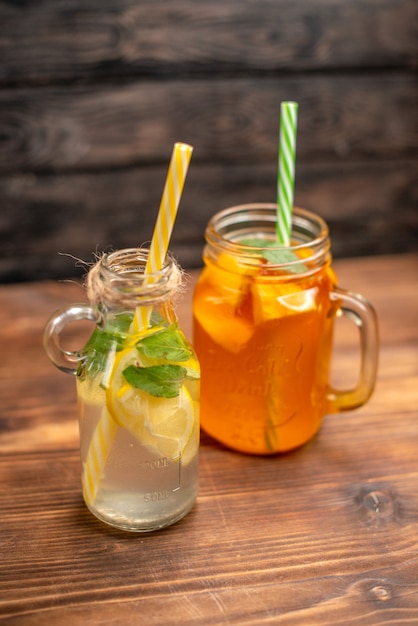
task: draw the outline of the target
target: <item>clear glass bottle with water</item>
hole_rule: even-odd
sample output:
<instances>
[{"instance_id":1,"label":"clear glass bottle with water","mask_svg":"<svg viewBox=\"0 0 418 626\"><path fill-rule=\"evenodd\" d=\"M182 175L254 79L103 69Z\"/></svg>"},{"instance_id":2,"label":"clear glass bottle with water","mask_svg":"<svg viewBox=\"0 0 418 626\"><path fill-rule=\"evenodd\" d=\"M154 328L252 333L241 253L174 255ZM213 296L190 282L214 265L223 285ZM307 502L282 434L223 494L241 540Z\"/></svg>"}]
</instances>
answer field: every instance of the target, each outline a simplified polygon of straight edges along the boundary
<instances>
[{"instance_id":1,"label":"clear glass bottle with water","mask_svg":"<svg viewBox=\"0 0 418 626\"><path fill-rule=\"evenodd\" d=\"M103 256L87 276L87 293L90 304L72 305L56 312L45 328L44 343L47 354L57 367L76 376L79 417L83 496L88 507L100 520L119 528L132 531L151 531L171 524L183 517L192 507L196 499L198 483L200 369L194 350L179 327L173 304L181 282L179 269L170 256L159 273L145 274L148 250L137 248L117 251ZM60 347L59 334L69 322L86 318L97 325L86 345L78 352L65 351Z\"/></svg>"}]
</instances>

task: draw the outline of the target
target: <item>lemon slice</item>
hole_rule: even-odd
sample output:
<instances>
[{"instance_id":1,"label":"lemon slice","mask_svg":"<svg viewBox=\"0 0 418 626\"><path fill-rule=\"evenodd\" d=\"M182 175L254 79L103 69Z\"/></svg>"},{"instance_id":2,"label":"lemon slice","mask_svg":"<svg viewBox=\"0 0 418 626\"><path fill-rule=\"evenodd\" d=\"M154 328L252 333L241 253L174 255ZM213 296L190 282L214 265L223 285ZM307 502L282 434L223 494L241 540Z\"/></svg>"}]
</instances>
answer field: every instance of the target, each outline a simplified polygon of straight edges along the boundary
<instances>
[{"instance_id":1,"label":"lemon slice","mask_svg":"<svg viewBox=\"0 0 418 626\"><path fill-rule=\"evenodd\" d=\"M127 383L122 372L130 365L143 365L141 358L136 349L129 348L122 351L115 356L114 364L106 392L106 399L108 410L119 425L129 431L133 436L150 450L170 459L181 459L185 463L189 462L196 452L198 444L197 437L193 436L196 430L196 414L195 405L185 385L180 386L179 395L173 398L165 398L155 397L142 390L136 388Z\"/></svg>"},{"instance_id":2,"label":"lemon slice","mask_svg":"<svg viewBox=\"0 0 418 626\"><path fill-rule=\"evenodd\" d=\"M254 321L257 323L312 310L316 308L317 287L303 290L291 283L266 283L260 282L253 282L252 288Z\"/></svg>"},{"instance_id":3,"label":"lemon slice","mask_svg":"<svg viewBox=\"0 0 418 626\"><path fill-rule=\"evenodd\" d=\"M281 296L278 297L278 302L283 306L294 311L301 312L313 309L315 308L315 297L318 291L316 287L313 288L292 293Z\"/></svg>"},{"instance_id":4,"label":"lemon slice","mask_svg":"<svg viewBox=\"0 0 418 626\"><path fill-rule=\"evenodd\" d=\"M196 420L194 403L187 389L184 385L180 389L178 397L166 399L149 396L148 401L148 408L141 440L147 447L157 448L161 455L170 458L176 459L181 457L184 464L189 462L197 450L198 442L194 436Z\"/></svg>"}]
</instances>

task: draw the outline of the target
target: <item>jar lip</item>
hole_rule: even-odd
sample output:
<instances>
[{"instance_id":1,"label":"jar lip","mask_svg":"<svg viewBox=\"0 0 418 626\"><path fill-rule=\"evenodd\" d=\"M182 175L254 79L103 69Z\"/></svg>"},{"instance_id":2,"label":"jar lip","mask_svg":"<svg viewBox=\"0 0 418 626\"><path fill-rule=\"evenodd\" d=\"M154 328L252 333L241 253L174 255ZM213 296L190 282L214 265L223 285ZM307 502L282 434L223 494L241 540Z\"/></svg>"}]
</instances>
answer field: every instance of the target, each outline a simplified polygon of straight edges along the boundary
<instances>
[{"instance_id":1,"label":"jar lip","mask_svg":"<svg viewBox=\"0 0 418 626\"><path fill-rule=\"evenodd\" d=\"M209 221L205 233L207 239L214 240L232 249L248 249L252 251L262 250L264 246L249 246L241 244L236 240L226 237L224 233L233 231L233 227L262 219L264 226L270 225L269 231L275 231L277 204L271 203L250 203L229 207L218 212ZM325 221L320 216L300 207L294 207L292 214L292 232L295 227L307 230L309 225L314 236L300 243L288 246L292 250L308 247L318 247L329 237L329 230ZM284 247L278 243L277 248Z\"/></svg>"},{"instance_id":2,"label":"jar lip","mask_svg":"<svg viewBox=\"0 0 418 626\"><path fill-rule=\"evenodd\" d=\"M264 258L267 246L269 250L269 259L268 266L271 270L280 269L294 271L301 263L301 259L311 267L317 267L323 264L329 258L330 244L328 227L325 221L319 216L305 209L294 207L292 215L292 242L290 246L285 246L277 241L276 228L277 205L273 203L249 203L230 207L220 211L209 220L205 233L205 237L207 242L206 251L209 255L217 250L240 259L240 263L250 266L258 265L260 258ZM256 245L257 238L268 240L270 245ZM283 250L289 253L283 256ZM244 242L251 239L251 243Z\"/></svg>"}]
</instances>

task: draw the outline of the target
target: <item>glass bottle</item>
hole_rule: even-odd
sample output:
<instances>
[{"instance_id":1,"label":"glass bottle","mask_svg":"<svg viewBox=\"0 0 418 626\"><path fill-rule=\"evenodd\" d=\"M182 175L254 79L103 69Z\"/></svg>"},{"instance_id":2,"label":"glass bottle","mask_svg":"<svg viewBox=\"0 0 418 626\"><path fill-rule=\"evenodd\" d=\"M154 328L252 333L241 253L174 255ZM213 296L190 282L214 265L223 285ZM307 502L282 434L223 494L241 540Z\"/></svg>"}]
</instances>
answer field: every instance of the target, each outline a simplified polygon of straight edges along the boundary
<instances>
[{"instance_id":1,"label":"glass bottle","mask_svg":"<svg viewBox=\"0 0 418 626\"><path fill-rule=\"evenodd\" d=\"M152 531L176 522L190 510L196 499L198 484L199 414L200 373L199 364L193 349L179 327L173 304L181 283L181 271L169 255L163 268L155 274L145 274L148 249L132 248L105 254L90 271L87 278L87 293L89 304L75 304L56 312L45 327L44 343L47 354L56 366L67 373L75 374L79 411L80 444L83 495L88 508L101 520L115 527L131 531ZM96 326L86 345L78 352L65 351L60 346L59 335L69 322L86 319L95 322Z\"/></svg>"}]
</instances>

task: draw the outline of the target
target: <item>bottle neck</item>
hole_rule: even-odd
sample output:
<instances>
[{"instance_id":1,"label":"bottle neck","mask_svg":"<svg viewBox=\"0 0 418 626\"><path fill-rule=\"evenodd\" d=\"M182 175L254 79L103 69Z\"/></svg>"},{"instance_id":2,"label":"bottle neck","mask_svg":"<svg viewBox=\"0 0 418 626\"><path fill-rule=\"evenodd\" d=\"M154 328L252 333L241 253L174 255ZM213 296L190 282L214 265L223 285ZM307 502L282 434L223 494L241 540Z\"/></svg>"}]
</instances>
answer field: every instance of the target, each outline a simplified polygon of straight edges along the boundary
<instances>
[{"instance_id":1,"label":"bottle neck","mask_svg":"<svg viewBox=\"0 0 418 626\"><path fill-rule=\"evenodd\" d=\"M330 262L330 244L328 227L320 217L303 209L295 208L292 217L291 245L285 247L277 241L276 227L277 204L249 204L229 208L218 213L209 221L205 234L207 244L204 253L204 259L221 264L224 256L233 257L243 269L251 270L263 263L263 272L275 274L297 274L314 272Z\"/></svg>"},{"instance_id":2,"label":"bottle neck","mask_svg":"<svg viewBox=\"0 0 418 626\"><path fill-rule=\"evenodd\" d=\"M140 306L149 306L166 301L170 301L181 285L182 277L179 267L171 257L167 256L166 260L160 271L153 273L145 272L148 255L148 249L140 248L132 248L117 251L103 255L100 259L90 270L87 277L87 295L91 305L110 310L132 310Z\"/></svg>"}]
</instances>

